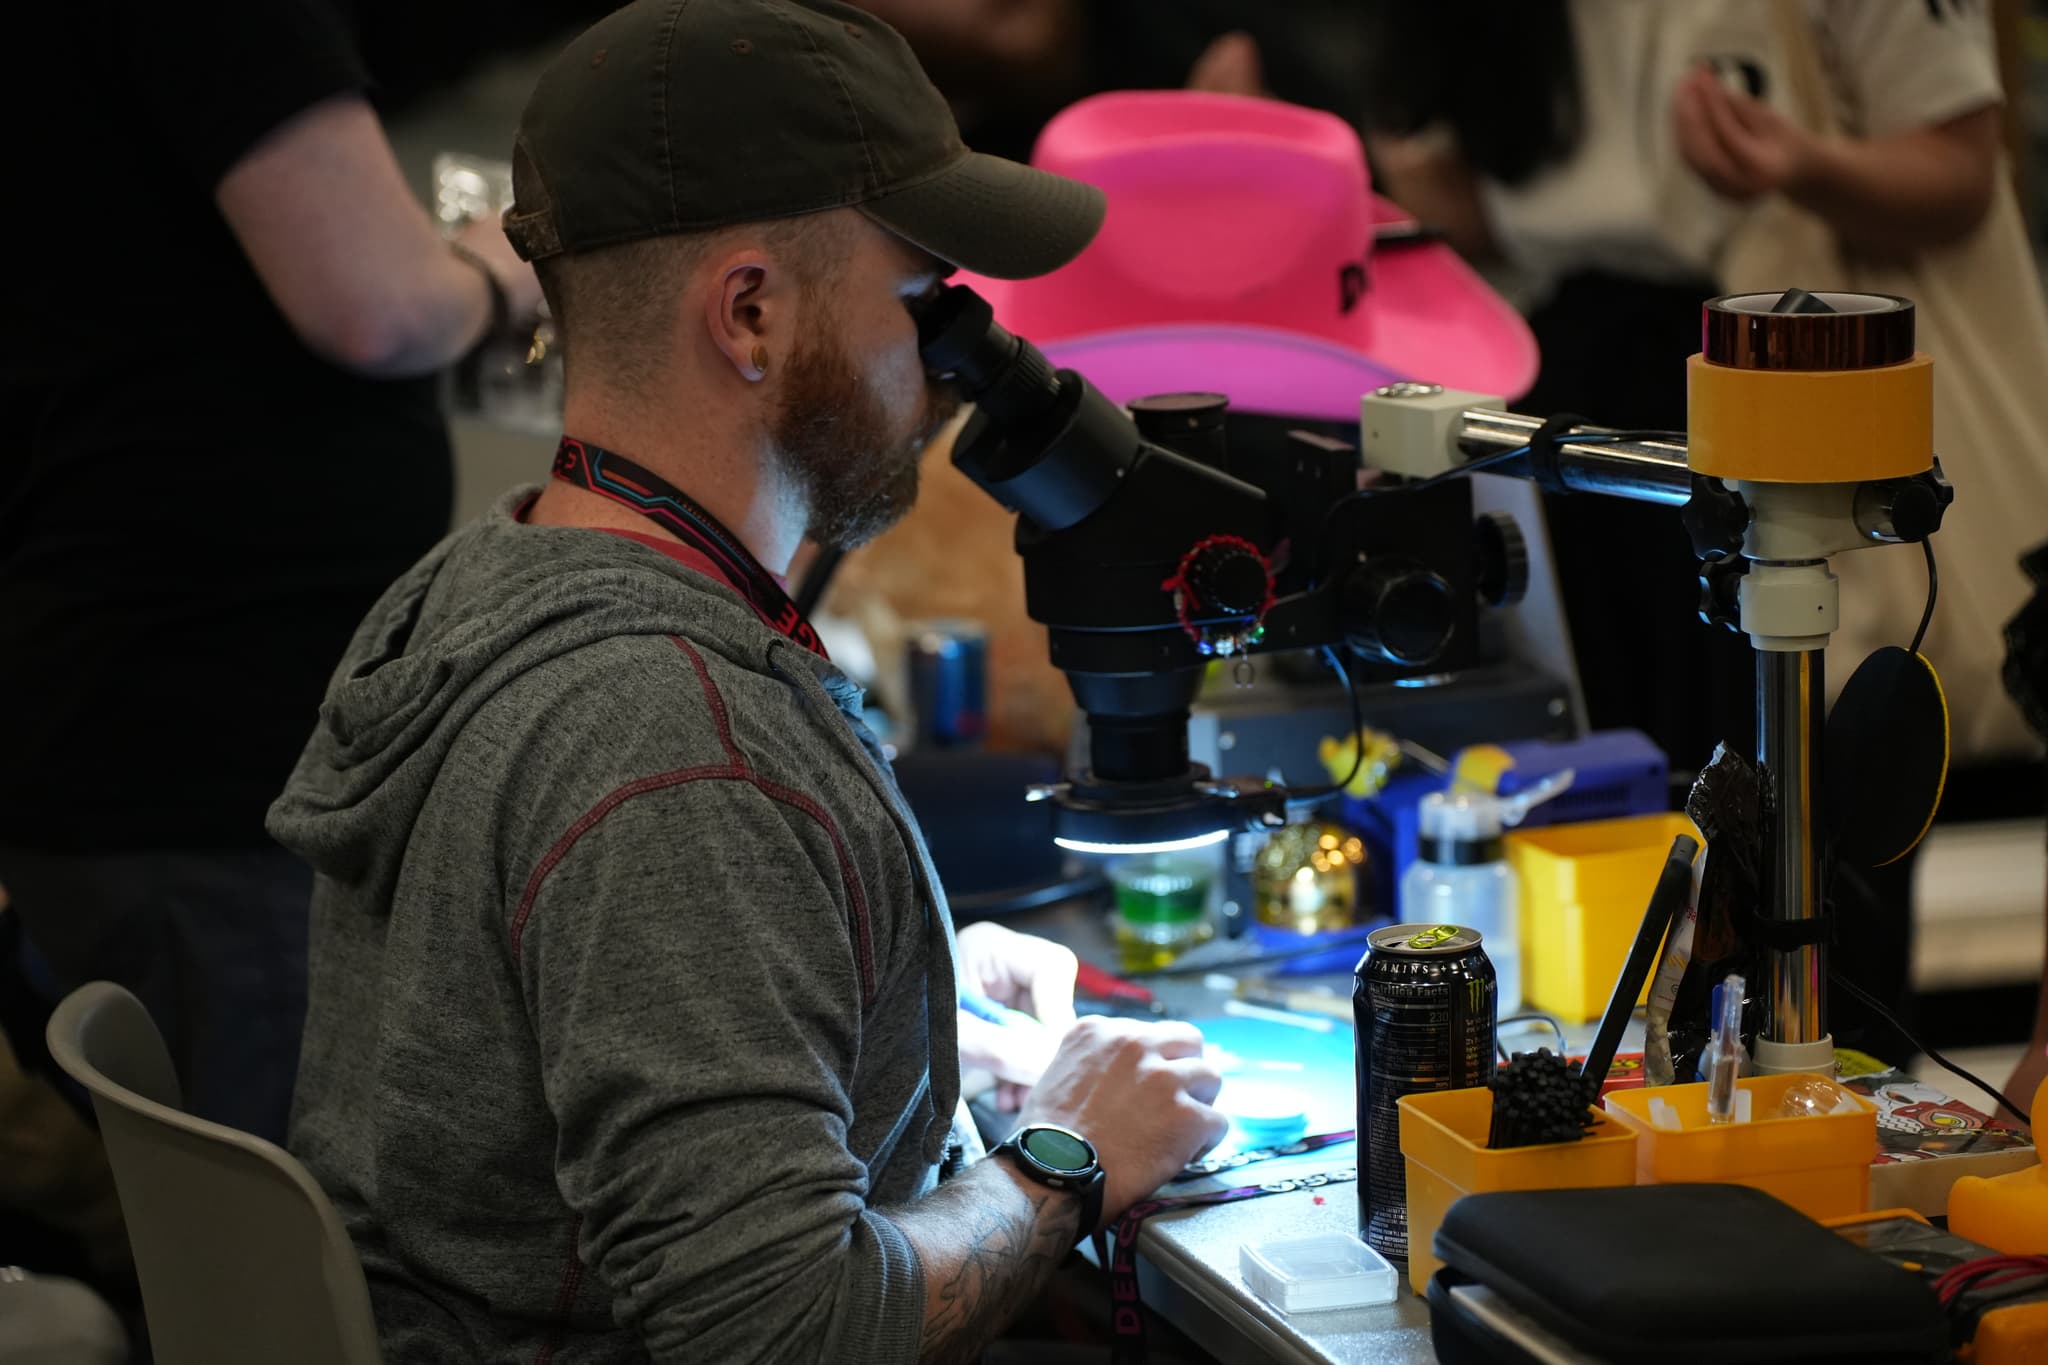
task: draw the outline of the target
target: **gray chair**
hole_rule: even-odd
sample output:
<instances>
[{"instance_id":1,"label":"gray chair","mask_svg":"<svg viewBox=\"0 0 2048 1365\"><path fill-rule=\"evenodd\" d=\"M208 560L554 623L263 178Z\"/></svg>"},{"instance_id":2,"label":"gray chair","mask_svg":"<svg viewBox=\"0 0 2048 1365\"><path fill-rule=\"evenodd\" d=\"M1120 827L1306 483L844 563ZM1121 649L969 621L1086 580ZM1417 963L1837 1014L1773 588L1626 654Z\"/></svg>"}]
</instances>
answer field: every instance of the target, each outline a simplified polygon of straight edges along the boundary
<instances>
[{"instance_id":1,"label":"gray chair","mask_svg":"<svg viewBox=\"0 0 2048 1365\"><path fill-rule=\"evenodd\" d=\"M163 1365L375 1365L380 1359L369 1297L358 1257L329 1200L301 1164L271 1142L182 1113L180 1086L160 1035L139 1000L119 986L100 981L83 986L62 1002L48 1024L48 1046L58 1066L89 1091L107 1149L134 1254L155 1360Z\"/></svg>"},{"instance_id":2,"label":"gray chair","mask_svg":"<svg viewBox=\"0 0 2048 1365\"><path fill-rule=\"evenodd\" d=\"M0 1361L10 1365L124 1365L132 1359L126 1334L113 1309L86 1285L67 1278L34 1276L14 1267L0 1266Z\"/></svg>"}]
</instances>

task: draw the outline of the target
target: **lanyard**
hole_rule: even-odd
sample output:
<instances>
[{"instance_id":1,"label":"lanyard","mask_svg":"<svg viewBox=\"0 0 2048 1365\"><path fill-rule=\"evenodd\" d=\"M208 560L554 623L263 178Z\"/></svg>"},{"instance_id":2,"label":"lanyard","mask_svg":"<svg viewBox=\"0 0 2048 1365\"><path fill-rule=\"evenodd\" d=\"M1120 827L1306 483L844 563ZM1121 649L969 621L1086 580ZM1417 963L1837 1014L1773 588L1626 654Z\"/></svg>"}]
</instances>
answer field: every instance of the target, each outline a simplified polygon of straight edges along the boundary
<instances>
[{"instance_id":1,"label":"lanyard","mask_svg":"<svg viewBox=\"0 0 2048 1365\"><path fill-rule=\"evenodd\" d=\"M671 484L619 453L565 435L557 446L552 477L610 499L646 517L695 552L703 568L725 582L750 604L768 626L822 657L828 657L818 635L775 578L712 515Z\"/></svg>"},{"instance_id":2,"label":"lanyard","mask_svg":"<svg viewBox=\"0 0 2048 1365\"><path fill-rule=\"evenodd\" d=\"M1180 1208L1222 1204L1356 1180L1356 1167L1350 1166L1307 1175L1195 1195L1165 1195L1133 1205L1108 1230L1095 1236L1097 1256L1110 1278L1114 1340L1112 1346L1113 1365L1146 1365L1150 1358L1136 1269L1137 1236L1145 1220L1160 1212ZM1239 1154L1244 1160L1229 1159L1229 1163L1197 1163L1170 1184L1204 1177L1218 1170L1280 1156L1297 1155L1354 1139L1355 1130L1313 1135L1284 1146Z\"/></svg>"}]
</instances>

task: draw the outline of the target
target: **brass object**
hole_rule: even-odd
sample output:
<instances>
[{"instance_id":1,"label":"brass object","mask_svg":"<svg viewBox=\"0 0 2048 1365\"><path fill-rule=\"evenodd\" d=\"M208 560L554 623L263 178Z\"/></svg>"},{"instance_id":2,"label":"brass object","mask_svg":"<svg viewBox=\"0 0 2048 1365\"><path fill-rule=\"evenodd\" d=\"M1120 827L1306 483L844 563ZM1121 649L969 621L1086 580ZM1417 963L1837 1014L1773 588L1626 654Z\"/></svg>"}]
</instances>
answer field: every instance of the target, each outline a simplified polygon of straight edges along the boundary
<instances>
[{"instance_id":1,"label":"brass object","mask_svg":"<svg viewBox=\"0 0 2048 1365\"><path fill-rule=\"evenodd\" d=\"M1252 875L1255 916L1259 923L1308 935L1353 927L1370 917L1372 908L1361 877L1369 856L1359 836L1324 821L1290 825L1275 833L1258 855Z\"/></svg>"}]
</instances>

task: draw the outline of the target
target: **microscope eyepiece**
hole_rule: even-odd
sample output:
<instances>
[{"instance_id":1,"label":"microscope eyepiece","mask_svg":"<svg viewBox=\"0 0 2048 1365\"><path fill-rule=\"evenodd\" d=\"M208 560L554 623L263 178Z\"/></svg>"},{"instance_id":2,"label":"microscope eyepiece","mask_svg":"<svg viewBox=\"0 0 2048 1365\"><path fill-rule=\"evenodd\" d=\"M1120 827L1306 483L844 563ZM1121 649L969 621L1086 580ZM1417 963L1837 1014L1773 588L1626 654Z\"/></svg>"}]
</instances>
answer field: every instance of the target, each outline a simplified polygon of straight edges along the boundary
<instances>
[{"instance_id":1,"label":"microscope eyepiece","mask_svg":"<svg viewBox=\"0 0 2048 1365\"><path fill-rule=\"evenodd\" d=\"M1032 422L1054 411L1059 403L1059 381L1051 362L1034 346L1004 329L995 319L990 304L966 286L949 286L913 311L918 324L920 350L928 372L954 380L964 398L1004 425Z\"/></svg>"}]
</instances>

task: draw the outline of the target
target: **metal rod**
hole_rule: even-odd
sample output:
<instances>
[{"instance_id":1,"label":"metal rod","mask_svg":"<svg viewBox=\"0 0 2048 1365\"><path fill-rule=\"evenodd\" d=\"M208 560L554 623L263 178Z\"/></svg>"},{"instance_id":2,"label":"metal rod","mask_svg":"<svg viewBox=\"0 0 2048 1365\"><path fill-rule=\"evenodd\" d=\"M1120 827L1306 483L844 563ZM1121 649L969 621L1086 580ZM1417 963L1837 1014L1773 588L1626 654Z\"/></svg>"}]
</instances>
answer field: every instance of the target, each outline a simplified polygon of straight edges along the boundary
<instances>
[{"instance_id":1,"label":"metal rod","mask_svg":"<svg viewBox=\"0 0 2048 1365\"><path fill-rule=\"evenodd\" d=\"M1563 483L1574 492L1595 493L1673 506L1683 505L1691 495L1691 475L1683 440L1630 440L1587 444L1568 441L1562 443L1559 470ZM1472 460L1525 446L1543 424L1542 418L1477 407L1461 413L1457 447ZM1576 435L1602 434L1603 428L1587 426L1572 428ZM1518 463L1509 463L1499 472L1515 474L1527 473Z\"/></svg>"},{"instance_id":2,"label":"metal rod","mask_svg":"<svg viewBox=\"0 0 2048 1365\"><path fill-rule=\"evenodd\" d=\"M1777 652L1756 651L1758 756L1773 798L1768 867L1764 887L1764 917L1784 921L1808 920L1820 912L1815 833L1815 807L1819 792L1824 691L1823 652L1817 651ZM1815 944L1770 954L1768 1039L1787 1044L1814 1043L1827 1037L1825 945Z\"/></svg>"}]
</instances>

